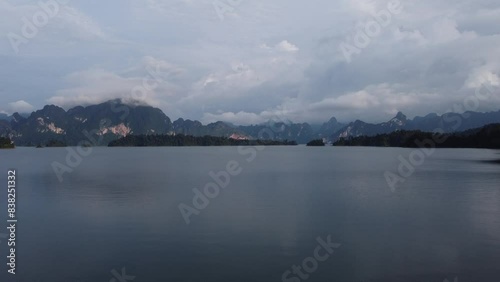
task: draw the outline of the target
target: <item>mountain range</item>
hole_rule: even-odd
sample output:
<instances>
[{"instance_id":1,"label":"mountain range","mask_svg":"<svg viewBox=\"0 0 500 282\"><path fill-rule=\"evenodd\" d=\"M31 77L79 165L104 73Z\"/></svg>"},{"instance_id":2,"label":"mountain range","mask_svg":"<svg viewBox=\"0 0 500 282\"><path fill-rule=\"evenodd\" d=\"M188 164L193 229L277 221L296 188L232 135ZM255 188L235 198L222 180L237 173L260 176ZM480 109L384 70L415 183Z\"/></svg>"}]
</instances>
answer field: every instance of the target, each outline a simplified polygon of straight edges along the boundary
<instances>
[{"instance_id":1,"label":"mountain range","mask_svg":"<svg viewBox=\"0 0 500 282\"><path fill-rule=\"evenodd\" d=\"M380 134L375 136L362 136L345 139L341 139L333 144L335 146L350 146L393 147L422 148L428 153L434 148L479 148L500 149L500 124L490 124L485 126L460 132L435 134L437 133L418 131L414 130L412 131L402 130L384 134Z\"/></svg>"},{"instance_id":2,"label":"mountain range","mask_svg":"<svg viewBox=\"0 0 500 282\"><path fill-rule=\"evenodd\" d=\"M295 141L301 145L311 140L320 138L326 141L334 142L344 137L371 136L388 133L400 130L418 130L430 132L437 131L448 133L476 128L493 123L500 123L500 111L484 113L476 112L467 112L462 114L452 113L440 115L433 113L426 116L409 119L401 112L389 121L377 124L369 123L359 120L346 124L338 122L334 117L320 126L316 126L305 123L295 123L283 121L271 121L262 124L246 126L239 126L220 121L204 125L199 121L180 118L172 122L170 118L161 110L150 106L125 104L120 100L112 100L104 103L84 107L80 106L72 108L67 111L57 106L49 105L28 115L16 113L10 116L0 114L0 136L8 137L14 141L17 146L34 146L47 143L54 140L63 142L69 145L76 145L84 141L96 146L106 146L109 142L128 135L149 135L153 134L206 136L227 137L237 139L266 139Z\"/></svg>"}]
</instances>

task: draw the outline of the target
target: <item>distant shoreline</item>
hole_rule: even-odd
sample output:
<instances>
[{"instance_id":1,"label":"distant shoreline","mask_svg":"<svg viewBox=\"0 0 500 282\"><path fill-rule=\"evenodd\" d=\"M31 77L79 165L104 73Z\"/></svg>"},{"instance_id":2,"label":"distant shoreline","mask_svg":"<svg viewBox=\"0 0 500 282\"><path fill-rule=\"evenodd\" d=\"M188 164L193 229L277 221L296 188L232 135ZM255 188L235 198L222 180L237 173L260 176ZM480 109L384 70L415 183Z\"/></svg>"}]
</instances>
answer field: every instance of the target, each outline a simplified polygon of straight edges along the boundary
<instances>
[{"instance_id":1,"label":"distant shoreline","mask_svg":"<svg viewBox=\"0 0 500 282\"><path fill-rule=\"evenodd\" d=\"M282 141L270 140L258 140L238 139L234 139L223 137L206 136L200 137L178 134L180 135L131 135L112 141L108 145L108 147L191 147L196 146L200 147L223 146L291 146L295 146L298 144L294 141L290 141L286 140Z\"/></svg>"},{"instance_id":2,"label":"distant shoreline","mask_svg":"<svg viewBox=\"0 0 500 282\"><path fill-rule=\"evenodd\" d=\"M362 136L350 138L342 138L333 144L333 146L362 147L389 147L412 148L419 148L426 149L430 148L465 149L500 149L500 124L491 124L480 128L472 129L467 131L448 134L417 131L397 131L390 133L373 136Z\"/></svg>"},{"instance_id":3,"label":"distant shoreline","mask_svg":"<svg viewBox=\"0 0 500 282\"><path fill-rule=\"evenodd\" d=\"M39 148L32 146L17 146L14 148L0 148L0 150L30 149L53 149L76 148L111 148L109 149L118 148L204 148L211 147L215 148L218 147L220 148L227 147L231 148L240 146L247 147L253 147L257 146L268 147L294 147L307 148L314 151L316 147L323 150L333 150L342 148L349 149L361 148L374 149L418 149L418 147L385 146L334 146L328 145L319 147L313 146L308 146L305 144L298 144L294 146L288 145L230 145L208 146L201 146L197 145L189 146L105 146L107 145L87 147L77 146L53 147L47 147ZM459 147L436 147L435 150L463 150L467 149L482 150L492 150L499 151L500 148L487 148Z\"/></svg>"}]
</instances>

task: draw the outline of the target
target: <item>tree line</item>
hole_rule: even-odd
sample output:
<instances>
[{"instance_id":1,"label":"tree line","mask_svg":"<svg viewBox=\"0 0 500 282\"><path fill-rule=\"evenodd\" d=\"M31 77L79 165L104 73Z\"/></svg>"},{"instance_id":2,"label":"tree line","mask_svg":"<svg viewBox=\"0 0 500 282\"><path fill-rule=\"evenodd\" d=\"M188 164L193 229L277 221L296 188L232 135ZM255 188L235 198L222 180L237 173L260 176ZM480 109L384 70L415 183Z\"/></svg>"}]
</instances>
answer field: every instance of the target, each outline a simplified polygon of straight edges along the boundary
<instances>
[{"instance_id":1,"label":"tree line","mask_svg":"<svg viewBox=\"0 0 500 282\"><path fill-rule=\"evenodd\" d=\"M297 145L296 141L290 141L286 140L282 141L272 140L237 140L224 137L206 136L200 137L178 134L180 135L129 135L110 142L108 146L111 147L136 147L159 146L246 146L246 145L250 146L263 145L267 146L278 145Z\"/></svg>"},{"instance_id":2,"label":"tree line","mask_svg":"<svg viewBox=\"0 0 500 282\"><path fill-rule=\"evenodd\" d=\"M403 130L385 134L381 134L374 136L363 136L346 138L342 138L333 144L335 146L363 146L386 147L404 147L415 148L420 146L424 140L442 140L442 142L435 142L436 148L483 148L500 149L500 124L491 124L486 126L479 128L457 133L446 134L417 131L407 131Z\"/></svg>"}]
</instances>

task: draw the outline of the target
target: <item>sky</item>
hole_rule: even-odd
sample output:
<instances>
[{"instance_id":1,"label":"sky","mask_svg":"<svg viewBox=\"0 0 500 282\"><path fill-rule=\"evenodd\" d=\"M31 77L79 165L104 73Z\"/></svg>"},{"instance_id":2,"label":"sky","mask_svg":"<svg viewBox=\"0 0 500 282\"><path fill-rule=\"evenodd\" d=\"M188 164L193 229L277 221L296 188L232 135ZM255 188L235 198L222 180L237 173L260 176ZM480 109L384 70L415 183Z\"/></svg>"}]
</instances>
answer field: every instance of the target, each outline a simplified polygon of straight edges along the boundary
<instances>
[{"instance_id":1,"label":"sky","mask_svg":"<svg viewBox=\"0 0 500 282\"><path fill-rule=\"evenodd\" d=\"M51 103L68 109L74 106L94 104L117 98L130 102L146 104L160 108L171 118L197 119L205 123L221 120L238 124L254 124L278 117L297 122L322 123L333 117L345 122L359 119L371 122L387 121L400 110L409 117L449 111L455 104L462 104L482 86L489 85L496 92L486 101L481 101L474 109L478 111L495 111L500 110L500 7L499 0L423 0L419 1L339 0L297 1L293 0L50 0L0 0L0 113L29 112Z\"/></svg>"}]
</instances>

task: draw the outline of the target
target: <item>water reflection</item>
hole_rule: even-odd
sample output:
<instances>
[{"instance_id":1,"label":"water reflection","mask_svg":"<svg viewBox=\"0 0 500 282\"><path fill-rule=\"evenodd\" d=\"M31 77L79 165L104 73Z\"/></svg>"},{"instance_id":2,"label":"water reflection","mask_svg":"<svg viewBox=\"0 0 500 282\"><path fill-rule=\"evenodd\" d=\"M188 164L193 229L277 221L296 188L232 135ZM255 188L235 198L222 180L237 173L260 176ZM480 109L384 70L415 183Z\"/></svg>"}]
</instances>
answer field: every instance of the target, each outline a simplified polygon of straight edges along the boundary
<instances>
[{"instance_id":1,"label":"water reflection","mask_svg":"<svg viewBox=\"0 0 500 282\"><path fill-rule=\"evenodd\" d=\"M19 231L19 253L23 266L18 281L110 281L110 270L126 267L128 273L137 277L137 281L280 281L283 272L308 257L316 245L316 237L329 235L343 245L306 281L443 281L458 276L460 281L498 281L500 254L500 176L496 160L499 152L487 150L438 150L393 194L385 181L384 171L397 169L399 155L408 155L411 149L343 148L328 147L312 150L305 147L268 148L260 153L253 162L247 164L235 148L140 148L122 149L94 148L94 152L60 184L49 163L65 158L65 149L41 150L20 148L0 155L0 171L7 171L7 166L17 168L20 174L19 211L22 227ZM190 203L193 197L192 189L202 187L211 180L208 172L222 170L230 159L239 161L244 169L200 214L193 217L191 225L186 225L178 209L179 202ZM0 273L0 281L8 281L4 273Z\"/></svg>"}]
</instances>

